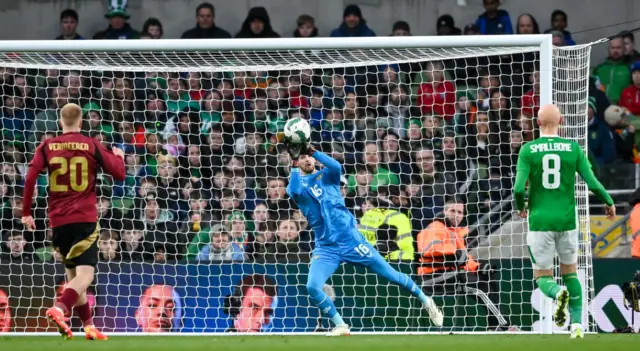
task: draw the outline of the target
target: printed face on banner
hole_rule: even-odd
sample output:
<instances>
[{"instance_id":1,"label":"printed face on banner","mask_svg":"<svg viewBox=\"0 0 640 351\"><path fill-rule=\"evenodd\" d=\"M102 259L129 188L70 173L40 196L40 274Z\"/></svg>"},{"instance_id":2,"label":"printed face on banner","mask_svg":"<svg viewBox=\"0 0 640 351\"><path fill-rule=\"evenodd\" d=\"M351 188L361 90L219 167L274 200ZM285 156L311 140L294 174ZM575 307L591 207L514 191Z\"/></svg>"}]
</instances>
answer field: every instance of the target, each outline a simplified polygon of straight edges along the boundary
<instances>
[{"instance_id":1,"label":"printed face on banner","mask_svg":"<svg viewBox=\"0 0 640 351\"><path fill-rule=\"evenodd\" d=\"M259 288L248 288L243 296L239 314L236 317L233 323L235 328L238 332L260 332L262 328L270 323L273 312L271 307L273 302L273 297L269 296L265 291Z\"/></svg>"},{"instance_id":2,"label":"printed face on banner","mask_svg":"<svg viewBox=\"0 0 640 351\"><path fill-rule=\"evenodd\" d=\"M11 325L12 316L11 311L9 307L9 301L8 296L6 292L0 289L0 332L2 333L9 332Z\"/></svg>"},{"instance_id":3,"label":"printed face on banner","mask_svg":"<svg viewBox=\"0 0 640 351\"><path fill-rule=\"evenodd\" d=\"M177 312L175 299L176 295L173 287L166 285L154 285L147 288L143 293L140 300L140 305L136 312L136 320L139 327L145 332L153 333L162 332L168 332L172 331L175 317Z\"/></svg>"}]
</instances>

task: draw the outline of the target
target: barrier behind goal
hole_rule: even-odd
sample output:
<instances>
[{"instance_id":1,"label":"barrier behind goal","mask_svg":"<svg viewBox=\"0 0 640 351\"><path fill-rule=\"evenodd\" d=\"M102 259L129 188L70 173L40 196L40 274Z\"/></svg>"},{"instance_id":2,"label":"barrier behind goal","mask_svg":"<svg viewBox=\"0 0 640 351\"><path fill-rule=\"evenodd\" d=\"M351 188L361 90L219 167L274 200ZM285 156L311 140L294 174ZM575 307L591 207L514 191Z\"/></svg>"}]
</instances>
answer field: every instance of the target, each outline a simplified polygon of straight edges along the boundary
<instances>
[{"instance_id":1,"label":"barrier behind goal","mask_svg":"<svg viewBox=\"0 0 640 351\"><path fill-rule=\"evenodd\" d=\"M512 36L276 39L242 40L83 41L63 44L51 41L3 42L0 66L3 91L3 179L8 199L3 224L5 252L0 259L0 302L8 295L10 316L1 331L19 333L52 332L42 315L64 285L63 268L50 243L46 223L46 175L38 181L36 215L40 229L32 233L21 229L16 204L27 166L39 142L58 133L58 109L68 101L82 105L85 116L83 131L104 144L125 148L128 179L121 184L101 175L99 185L101 263L90 293L98 326L111 333L222 333L232 330L279 333L313 332L329 328L329 323L309 301L305 286L313 243L304 218L285 194L290 159L277 138L288 118L302 117L311 121L313 143L343 164L345 202L359 221L373 197L381 204L390 199L408 218L413 238L442 212L446 199L456 195L466 203L464 224L472 229L466 240L471 249L502 241L514 244L491 247L475 259L495 266L489 296L499 301L496 311L474 301L485 299L461 282L446 281L430 292L445 309L445 331L484 332L497 329L489 316L499 311L507 327L516 326L523 332L551 332L551 304L536 291L519 224L511 220L511 193L519 145L536 137L535 113L541 104L556 102L565 116L564 135L586 147L586 106L590 46L552 48L550 35ZM324 287L355 332L434 332L415 300L360 268L342 266ZM585 314L593 291L586 190L581 182L577 191L583 245L578 266L585 291ZM429 276L420 276L416 247L388 243L379 246L397 268L410 274L428 290ZM363 226L363 235L373 242L375 238ZM584 318L587 330L595 331L589 318ZM513 240L489 240L501 234Z\"/></svg>"}]
</instances>

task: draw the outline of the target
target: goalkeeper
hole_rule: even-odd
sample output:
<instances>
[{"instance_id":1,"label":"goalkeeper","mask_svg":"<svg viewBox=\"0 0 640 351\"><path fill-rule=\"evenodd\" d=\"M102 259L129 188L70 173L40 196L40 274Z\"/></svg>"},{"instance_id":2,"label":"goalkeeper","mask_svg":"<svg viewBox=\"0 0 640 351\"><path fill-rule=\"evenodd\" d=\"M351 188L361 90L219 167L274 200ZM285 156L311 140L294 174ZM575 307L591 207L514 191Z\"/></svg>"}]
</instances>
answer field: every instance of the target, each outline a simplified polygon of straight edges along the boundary
<instances>
[{"instance_id":1,"label":"goalkeeper","mask_svg":"<svg viewBox=\"0 0 640 351\"><path fill-rule=\"evenodd\" d=\"M520 151L517 166L517 172L514 192L517 209L521 217L529 217L529 230L527 236L527 242L537 284L543 294L557 301L557 306L554 316L555 323L560 327L565 325L567 305L570 314L571 338L583 338L582 323L582 288L576 272L579 236L576 218L575 177L576 171L584 179L590 189L605 203L606 214L611 220L615 215L615 208L612 199L594 175L586 155L577 143L559 137L558 133L562 118L556 105L545 105L539 110L538 119L541 135L537 140L525 144ZM565 288L560 287L553 277L553 264L556 251L560 262L560 269ZM529 198L528 207L525 201L525 188L527 181L529 185Z\"/></svg>"},{"instance_id":2,"label":"goalkeeper","mask_svg":"<svg viewBox=\"0 0 640 351\"><path fill-rule=\"evenodd\" d=\"M331 336L350 335L349 327L343 320L332 301L322 289L329 278L343 262L365 266L392 282L403 287L420 300L434 325L441 326L443 322L443 315L433 300L425 295L420 288L408 276L393 269L384 259L362 236L356 228L356 220L346 207L340 189L341 165L335 160L305 143L294 144L285 138L285 143L293 161L287 192L296 203L312 227L315 237L315 247L308 277L307 289L312 301L335 324L335 328L326 335ZM324 165L324 170L316 171L316 160Z\"/></svg>"}]
</instances>

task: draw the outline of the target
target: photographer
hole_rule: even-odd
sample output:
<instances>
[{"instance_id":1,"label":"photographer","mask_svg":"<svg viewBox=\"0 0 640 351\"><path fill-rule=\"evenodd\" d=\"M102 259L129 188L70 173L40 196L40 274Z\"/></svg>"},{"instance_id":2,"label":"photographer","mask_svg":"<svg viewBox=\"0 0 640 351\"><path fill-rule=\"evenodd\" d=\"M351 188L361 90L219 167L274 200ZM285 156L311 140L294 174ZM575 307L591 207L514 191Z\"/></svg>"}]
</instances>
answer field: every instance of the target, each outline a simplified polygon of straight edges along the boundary
<instances>
[{"instance_id":1,"label":"photographer","mask_svg":"<svg viewBox=\"0 0 640 351\"><path fill-rule=\"evenodd\" d=\"M465 238L469 231L466 226L460 226L464 217L464 204L458 199L453 199L446 202L444 209L444 217L437 219L419 233L417 238L421 264L418 269L418 274L422 276L424 289L426 294L440 295L461 293L472 297L487 310L489 328L498 331L513 331L517 330L500 311L499 290L498 281L493 268L488 264L480 264L467 253Z\"/></svg>"}]
</instances>

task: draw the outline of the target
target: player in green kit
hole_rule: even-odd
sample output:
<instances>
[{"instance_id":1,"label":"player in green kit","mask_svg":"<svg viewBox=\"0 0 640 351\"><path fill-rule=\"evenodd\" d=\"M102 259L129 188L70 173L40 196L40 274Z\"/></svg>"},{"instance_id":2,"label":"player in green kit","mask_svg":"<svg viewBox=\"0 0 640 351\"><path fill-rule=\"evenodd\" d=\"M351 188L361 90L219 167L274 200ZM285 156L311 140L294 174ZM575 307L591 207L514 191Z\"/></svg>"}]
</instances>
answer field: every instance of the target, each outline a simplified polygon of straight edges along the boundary
<instances>
[{"instance_id":1,"label":"player in green kit","mask_svg":"<svg viewBox=\"0 0 640 351\"><path fill-rule=\"evenodd\" d=\"M571 338L583 338L582 321L582 288L576 272L578 253L579 232L576 219L575 180L576 171L582 177L589 187L606 205L606 214L611 220L615 215L615 208L612 199L595 176L586 155L578 144L558 136L558 131L562 121L561 113L555 105L545 105L540 108L538 115L538 123L541 134L539 138L522 146L519 155L514 193L517 209L521 217L529 217L528 245L537 285L544 294L558 303L554 316L555 324L561 327L565 324L568 308L571 324ZM566 289L558 285L555 281L552 270L556 251L560 262L560 269ZM529 186L528 205L524 202L527 182Z\"/></svg>"}]
</instances>

